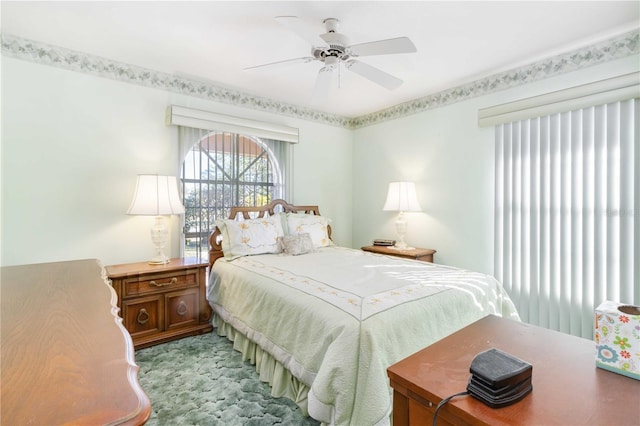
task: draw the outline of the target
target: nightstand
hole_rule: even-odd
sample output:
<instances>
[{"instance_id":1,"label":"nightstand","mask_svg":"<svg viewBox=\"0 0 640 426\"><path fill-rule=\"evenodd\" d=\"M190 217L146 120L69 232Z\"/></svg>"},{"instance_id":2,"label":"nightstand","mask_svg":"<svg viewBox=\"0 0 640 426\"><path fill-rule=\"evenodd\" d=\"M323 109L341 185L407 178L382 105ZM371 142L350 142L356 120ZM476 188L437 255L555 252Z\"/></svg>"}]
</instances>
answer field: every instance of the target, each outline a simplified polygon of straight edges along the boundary
<instances>
[{"instance_id":1,"label":"nightstand","mask_svg":"<svg viewBox=\"0 0 640 426\"><path fill-rule=\"evenodd\" d=\"M392 247L384 246L373 246L367 246L361 247L362 250L374 253L382 254L412 259L429 262L433 262L433 256L436 252L436 250L430 249L416 248L404 250L398 249Z\"/></svg>"},{"instance_id":2,"label":"nightstand","mask_svg":"<svg viewBox=\"0 0 640 426\"><path fill-rule=\"evenodd\" d=\"M106 273L117 295L123 323L130 334L136 349L146 347L187 336L210 332L213 328L210 323L211 309L206 299L206 278L208 263L194 258L176 258L163 265L153 265L145 262L105 266Z\"/></svg>"}]
</instances>

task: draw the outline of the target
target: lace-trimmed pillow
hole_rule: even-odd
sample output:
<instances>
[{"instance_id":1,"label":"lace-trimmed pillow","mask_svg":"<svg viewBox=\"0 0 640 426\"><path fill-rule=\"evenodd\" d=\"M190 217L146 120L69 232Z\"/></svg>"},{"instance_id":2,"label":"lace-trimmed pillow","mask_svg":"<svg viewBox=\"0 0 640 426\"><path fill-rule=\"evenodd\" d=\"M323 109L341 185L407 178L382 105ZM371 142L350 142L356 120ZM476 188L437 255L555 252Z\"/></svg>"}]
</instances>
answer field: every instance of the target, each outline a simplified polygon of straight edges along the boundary
<instances>
[{"instance_id":1,"label":"lace-trimmed pillow","mask_svg":"<svg viewBox=\"0 0 640 426\"><path fill-rule=\"evenodd\" d=\"M216 226L220 229L222 236L222 249L226 259L231 260L244 256L271 253L280 253L281 249L278 243L278 237L284 236L281 213L268 217L256 219L250 219L239 221L228 219L220 220L216 221Z\"/></svg>"},{"instance_id":2,"label":"lace-trimmed pillow","mask_svg":"<svg viewBox=\"0 0 640 426\"><path fill-rule=\"evenodd\" d=\"M328 235L328 226L331 220L322 216L310 214L286 213L288 232L289 235L297 235L305 233L309 234L313 243L315 248L329 246L333 244Z\"/></svg>"}]
</instances>

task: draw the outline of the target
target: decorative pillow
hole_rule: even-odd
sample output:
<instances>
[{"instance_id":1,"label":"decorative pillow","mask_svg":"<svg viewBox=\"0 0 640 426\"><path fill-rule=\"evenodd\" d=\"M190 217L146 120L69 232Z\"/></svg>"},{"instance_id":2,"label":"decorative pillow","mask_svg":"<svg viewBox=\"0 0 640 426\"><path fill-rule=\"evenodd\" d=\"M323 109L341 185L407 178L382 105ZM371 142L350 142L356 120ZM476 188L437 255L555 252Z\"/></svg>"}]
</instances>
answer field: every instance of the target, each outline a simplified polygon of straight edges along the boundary
<instances>
[{"instance_id":1,"label":"decorative pillow","mask_svg":"<svg viewBox=\"0 0 640 426\"><path fill-rule=\"evenodd\" d=\"M287 219L288 235L297 235L305 233L309 234L315 247L322 247L329 246L333 244L330 239L328 233L328 226L330 222L330 219L319 215L309 214L287 213Z\"/></svg>"},{"instance_id":2,"label":"decorative pillow","mask_svg":"<svg viewBox=\"0 0 640 426\"><path fill-rule=\"evenodd\" d=\"M284 236L281 214L278 214L273 216L262 218L238 221L230 219L218 220L215 225L220 229L222 236L222 249L226 259L231 260L242 256L282 252L278 243L278 237Z\"/></svg>"},{"instance_id":3,"label":"decorative pillow","mask_svg":"<svg viewBox=\"0 0 640 426\"><path fill-rule=\"evenodd\" d=\"M293 235L286 235L282 237L279 237L279 242L281 243L283 252L290 255L300 255L312 252L316 249L311 238L307 232L303 234Z\"/></svg>"}]
</instances>

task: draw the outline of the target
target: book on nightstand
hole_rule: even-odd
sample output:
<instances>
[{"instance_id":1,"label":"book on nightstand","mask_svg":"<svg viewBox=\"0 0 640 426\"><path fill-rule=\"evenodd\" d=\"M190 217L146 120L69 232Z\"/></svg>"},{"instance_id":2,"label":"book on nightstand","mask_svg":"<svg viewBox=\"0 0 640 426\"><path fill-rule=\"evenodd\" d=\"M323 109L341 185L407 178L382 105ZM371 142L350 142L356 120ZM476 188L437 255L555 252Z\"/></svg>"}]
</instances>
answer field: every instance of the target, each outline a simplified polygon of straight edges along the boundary
<instances>
[{"instance_id":1,"label":"book on nightstand","mask_svg":"<svg viewBox=\"0 0 640 426\"><path fill-rule=\"evenodd\" d=\"M396 242L395 240L383 239L376 239L373 241L373 245L376 246L394 246Z\"/></svg>"}]
</instances>

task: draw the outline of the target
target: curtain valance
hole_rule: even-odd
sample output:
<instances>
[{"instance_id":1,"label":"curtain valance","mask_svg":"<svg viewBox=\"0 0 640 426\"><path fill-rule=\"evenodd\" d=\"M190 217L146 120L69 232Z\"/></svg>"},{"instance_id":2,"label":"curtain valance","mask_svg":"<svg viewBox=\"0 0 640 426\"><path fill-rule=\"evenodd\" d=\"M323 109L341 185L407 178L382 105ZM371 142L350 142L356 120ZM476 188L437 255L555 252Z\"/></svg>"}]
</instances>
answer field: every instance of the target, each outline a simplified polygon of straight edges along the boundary
<instances>
[{"instance_id":1,"label":"curtain valance","mask_svg":"<svg viewBox=\"0 0 640 426\"><path fill-rule=\"evenodd\" d=\"M167 125L176 125L201 129L229 132L294 143L298 143L299 139L299 129L292 127L279 124L264 122L221 114L180 106L172 105L167 108L166 115L166 121Z\"/></svg>"},{"instance_id":2,"label":"curtain valance","mask_svg":"<svg viewBox=\"0 0 640 426\"><path fill-rule=\"evenodd\" d=\"M635 72L591 83L516 101L478 110L478 122L480 127L486 127L501 124L568 111L576 110L594 105L600 105L640 97L640 72Z\"/></svg>"}]
</instances>

